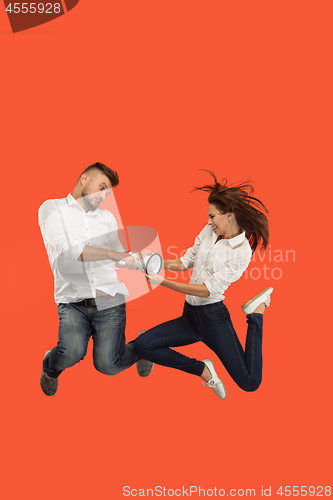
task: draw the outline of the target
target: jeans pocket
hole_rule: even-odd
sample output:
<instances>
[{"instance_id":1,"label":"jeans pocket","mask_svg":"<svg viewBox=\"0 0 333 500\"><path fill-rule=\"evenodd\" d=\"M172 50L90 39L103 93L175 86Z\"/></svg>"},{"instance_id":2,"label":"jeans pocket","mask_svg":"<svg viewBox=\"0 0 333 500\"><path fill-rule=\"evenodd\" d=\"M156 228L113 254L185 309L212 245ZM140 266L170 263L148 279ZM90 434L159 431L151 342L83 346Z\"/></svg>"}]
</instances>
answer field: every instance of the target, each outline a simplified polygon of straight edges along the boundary
<instances>
[{"instance_id":1,"label":"jeans pocket","mask_svg":"<svg viewBox=\"0 0 333 500\"><path fill-rule=\"evenodd\" d=\"M58 304L58 311L59 319L64 314L68 306L68 304L63 303L59 303L61 304Z\"/></svg>"},{"instance_id":2,"label":"jeans pocket","mask_svg":"<svg viewBox=\"0 0 333 500\"><path fill-rule=\"evenodd\" d=\"M205 311L205 315L208 320L218 321L222 321L229 320L230 318L229 312L225 305L224 306L223 302L218 302L215 307L211 307L209 308Z\"/></svg>"}]
</instances>

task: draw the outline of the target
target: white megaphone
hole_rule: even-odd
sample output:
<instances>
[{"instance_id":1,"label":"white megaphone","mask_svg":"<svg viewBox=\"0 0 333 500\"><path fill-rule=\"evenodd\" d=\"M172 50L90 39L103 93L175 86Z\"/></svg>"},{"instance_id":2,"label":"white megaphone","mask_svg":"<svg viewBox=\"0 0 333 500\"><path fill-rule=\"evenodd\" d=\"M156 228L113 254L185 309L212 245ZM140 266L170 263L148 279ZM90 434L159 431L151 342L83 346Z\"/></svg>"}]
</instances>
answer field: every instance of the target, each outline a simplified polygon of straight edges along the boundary
<instances>
[{"instance_id":1,"label":"white megaphone","mask_svg":"<svg viewBox=\"0 0 333 500\"><path fill-rule=\"evenodd\" d=\"M142 259L138 260L135 261L134 266L139 269L145 271L149 274L150 273L158 274L162 267L162 259L161 255L157 253L153 253L153 254L147 256ZM118 262L121 265L126 265L126 263L122 260ZM137 254L130 251L129 255L135 256Z\"/></svg>"}]
</instances>

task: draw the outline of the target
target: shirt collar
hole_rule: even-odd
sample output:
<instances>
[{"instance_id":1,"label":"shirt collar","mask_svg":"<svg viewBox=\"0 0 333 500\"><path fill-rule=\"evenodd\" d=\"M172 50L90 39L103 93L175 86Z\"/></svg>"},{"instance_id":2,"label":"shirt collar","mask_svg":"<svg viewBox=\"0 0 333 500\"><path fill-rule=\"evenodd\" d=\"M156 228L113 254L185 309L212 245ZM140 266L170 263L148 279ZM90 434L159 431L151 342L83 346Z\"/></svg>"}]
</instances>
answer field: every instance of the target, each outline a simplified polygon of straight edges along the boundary
<instances>
[{"instance_id":1,"label":"shirt collar","mask_svg":"<svg viewBox=\"0 0 333 500\"><path fill-rule=\"evenodd\" d=\"M227 240L233 249L234 248L235 248L243 243L245 239L246 235L245 231L242 232L242 233L233 238Z\"/></svg>"},{"instance_id":2,"label":"shirt collar","mask_svg":"<svg viewBox=\"0 0 333 500\"><path fill-rule=\"evenodd\" d=\"M72 205L77 204L78 206L78 204L74 198L73 197L71 193L69 193L66 199L68 204L68 205Z\"/></svg>"},{"instance_id":3,"label":"shirt collar","mask_svg":"<svg viewBox=\"0 0 333 500\"><path fill-rule=\"evenodd\" d=\"M76 206L80 209L87 215L92 216L96 216L100 209L98 208L95 210L86 212L81 206L74 198L71 193L69 193L66 199L69 206Z\"/></svg>"}]
</instances>

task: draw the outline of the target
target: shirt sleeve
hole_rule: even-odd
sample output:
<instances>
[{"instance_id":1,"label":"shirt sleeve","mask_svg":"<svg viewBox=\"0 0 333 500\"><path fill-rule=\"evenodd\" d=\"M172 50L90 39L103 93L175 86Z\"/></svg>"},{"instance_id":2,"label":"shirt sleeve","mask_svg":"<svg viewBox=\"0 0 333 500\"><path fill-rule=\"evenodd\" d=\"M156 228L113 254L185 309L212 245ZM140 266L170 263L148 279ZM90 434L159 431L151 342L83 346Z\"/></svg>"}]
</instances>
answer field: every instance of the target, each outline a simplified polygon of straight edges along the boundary
<instances>
[{"instance_id":1,"label":"shirt sleeve","mask_svg":"<svg viewBox=\"0 0 333 500\"><path fill-rule=\"evenodd\" d=\"M59 256L76 261L81 254L86 243L77 241L73 238L69 238L68 230L66 226L66 222L60 208L54 200L48 200L41 205L38 214L38 220L45 246L49 255Z\"/></svg>"},{"instance_id":2,"label":"shirt sleeve","mask_svg":"<svg viewBox=\"0 0 333 500\"><path fill-rule=\"evenodd\" d=\"M233 258L228 262L218 271L214 273L207 271L208 277L204 280L204 284L205 284L210 294L214 294L223 295L225 291L229 286L233 282L237 281L241 276L248 266L251 259L252 253L250 248L245 247L239 250Z\"/></svg>"},{"instance_id":3,"label":"shirt sleeve","mask_svg":"<svg viewBox=\"0 0 333 500\"><path fill-rule=\"evenodd\" d=\"M108 236L109 244L109 249L116 252L125 252L124 248L119 239L118 227L117 224L116 220L114 216L111 212L108 212L108 216L110 217L110 232Z\"/></svg>"},{"instance_id":4,"label":"shirt sleeve","mask_svg":"<svg viewBox=\"0 0 333 500\"><path fill-rule=\"evenodd\" d=\"M184 256L180 257L180 259L186 270L193 267L196 256L203 237L203 234L204 228L197 237L196 237L194 245L188 249L184 255Z\"/></svg>"}]
</instances>

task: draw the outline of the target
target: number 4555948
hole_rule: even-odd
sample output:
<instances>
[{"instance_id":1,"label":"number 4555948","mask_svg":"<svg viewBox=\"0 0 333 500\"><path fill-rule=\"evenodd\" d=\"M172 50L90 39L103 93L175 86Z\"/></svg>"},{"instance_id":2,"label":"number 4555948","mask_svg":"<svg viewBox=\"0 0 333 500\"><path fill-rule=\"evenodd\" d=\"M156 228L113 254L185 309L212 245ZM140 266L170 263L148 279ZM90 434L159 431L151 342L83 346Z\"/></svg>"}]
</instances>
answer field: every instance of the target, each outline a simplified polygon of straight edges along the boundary
<instances>
[{"instance_id":1,"label":"number 4555948","mask_svg":"<svg viewBox=\"0 0 333 500\"><path fill-rule=\"evenodd\" d=\"M60 3L47 3L45 6L43 3L15 2L12 8L12 2L7 6L6 11L10 13L61 13L61 7Z\"/></svg>"}]
</instances>

